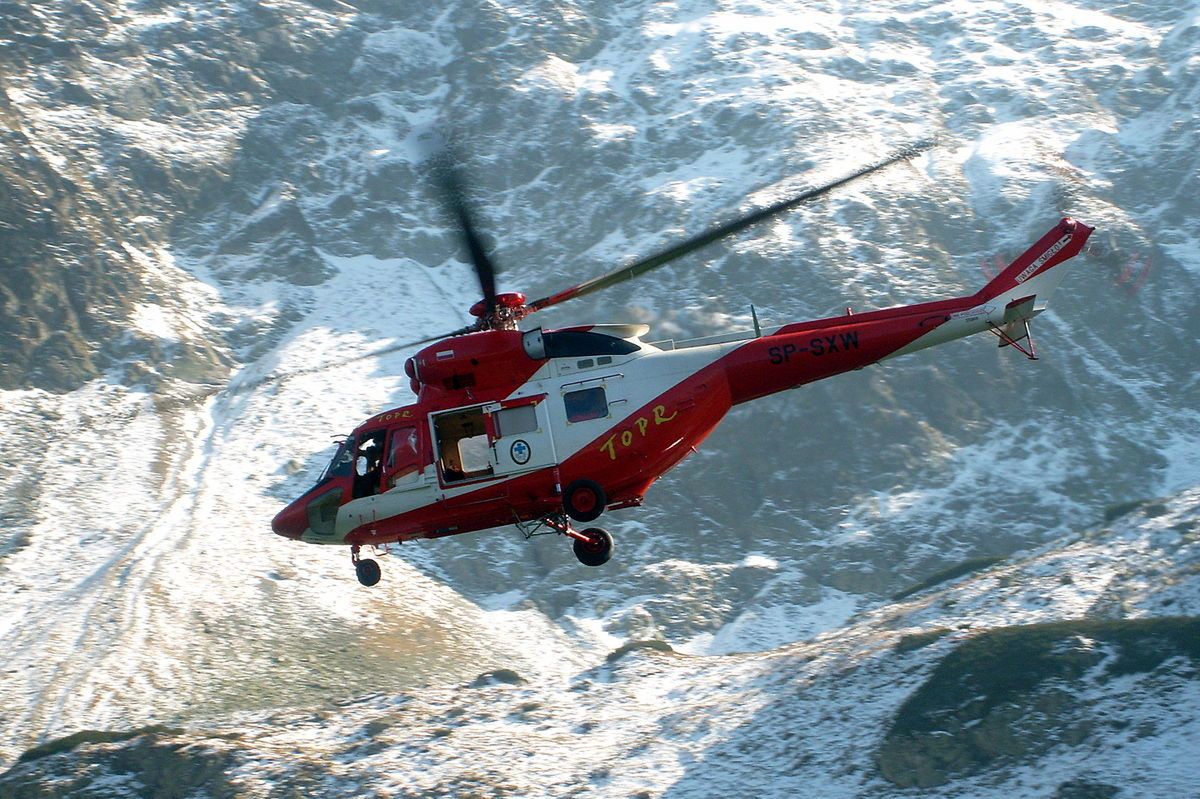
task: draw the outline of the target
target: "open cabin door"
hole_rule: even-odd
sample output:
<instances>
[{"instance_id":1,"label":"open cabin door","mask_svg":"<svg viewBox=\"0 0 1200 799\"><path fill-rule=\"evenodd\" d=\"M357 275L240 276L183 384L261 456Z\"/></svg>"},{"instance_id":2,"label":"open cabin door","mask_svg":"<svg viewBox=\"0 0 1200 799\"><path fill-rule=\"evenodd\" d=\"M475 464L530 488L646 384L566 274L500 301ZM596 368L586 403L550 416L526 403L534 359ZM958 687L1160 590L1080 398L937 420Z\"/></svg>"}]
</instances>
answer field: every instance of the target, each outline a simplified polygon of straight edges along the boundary
<instances>
[{"instance_id":1,"label":"open cabin door","mask_svg":"<svg viewBox=\"0 0 1200 799\"><path fill-rule=\"evenodd\" d=\"M556 454L544 395L454 409L433 415L431 424L441 490L440 502L447 508L470 508L514 501L515 497L510 492L516 484L512 477L545 470L545 485L522 483L520 495L526 499L554 495L555 478L549 468L556 465Z\"/></svg>"},{"instance_id":2,"label":"open cabin door","mask_svg":"<svg viewBox=\"0 0 1200 799\"><path fill-rule=\"evenodd\" d=\"M492 461L496 475L514 475L557 465L557 457L544 394L536 396L503 401L485 406L489 421L488 430L492 451Z\"/></svg>"}]
</instances>

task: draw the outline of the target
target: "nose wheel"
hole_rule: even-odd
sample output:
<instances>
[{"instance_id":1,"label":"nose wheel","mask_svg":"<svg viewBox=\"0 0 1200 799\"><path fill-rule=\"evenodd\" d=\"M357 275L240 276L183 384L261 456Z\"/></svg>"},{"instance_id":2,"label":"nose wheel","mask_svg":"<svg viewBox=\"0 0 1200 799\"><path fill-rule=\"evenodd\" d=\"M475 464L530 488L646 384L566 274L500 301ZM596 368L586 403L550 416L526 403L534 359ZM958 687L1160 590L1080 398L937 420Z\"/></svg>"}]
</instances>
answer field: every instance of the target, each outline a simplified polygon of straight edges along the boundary
<instances>
[{"instance_id":1,"label":"nose wheel","mask_svg":"<svg viewBox=\"0 0 1200 799\"><path fill-rule=\"evenodd\" d=\"M358 581L364 586L370 587L375 585L381 580L381 568L375 560L371 559L360 559L359 555L360 549L359 545L353 545L351 551L351 556Z\"/></svg>"}]
</instances>

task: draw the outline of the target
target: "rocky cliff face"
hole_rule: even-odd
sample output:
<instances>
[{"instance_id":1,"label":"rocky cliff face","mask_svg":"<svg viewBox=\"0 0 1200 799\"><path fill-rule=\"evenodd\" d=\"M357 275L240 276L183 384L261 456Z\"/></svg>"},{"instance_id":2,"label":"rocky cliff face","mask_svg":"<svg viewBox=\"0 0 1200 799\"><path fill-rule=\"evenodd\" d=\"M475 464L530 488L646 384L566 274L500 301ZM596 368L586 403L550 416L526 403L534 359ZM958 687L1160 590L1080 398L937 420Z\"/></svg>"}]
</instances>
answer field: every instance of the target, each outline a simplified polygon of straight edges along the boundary
<instances>
[{"instance_id":1,"label":"rocky cliff face","mask_svg":"<svg viewBox=\"0 0 1200 799\"><path fill-rule=\"evenodd\" d=\"M1161 735L1161 719L1147 712L1151 707L1170 712L1162 696L1197 678L1196 664L1200 659L1200 618L1168 618L1065 621L990 630L962 644L940 662L927 681L904 702L887 732L878 757L882 776L900 787L930 787L995 767L998 762L1021 763L1047 756L1057 747L1075 747L1121 734L1136 725L1135 736Z\"/></svg>"},{"instance_id":2,"label":"rocky cliff face","mask_svg":"<svg viewBox=\"0 0 1200 799\"><path fill-rule=\"evenodd\" d=\"M185 360L195 361L187 379L219 379L229 362L194 345L172 353L135 328L139 304L162 305L171 285L148 272L136 252L157 256L176 245L176 229L198 219L253 207L245 188L261 193L260 174L244 175L256 147L251 128L267 109L287 102L318 107L334 105L345 87L347 64L336 62L354 43L336 41L342 31L331 15L310 4L132 3L91 1L58 4L4 3L0 21L3 67L0 113L4 121L0 229L4 251L0 293L4 306L0 386L69 390L113 367L141 359L152 371ZM312 282L315 258L309 237L282 238L266 253L276 273ZM246 252L250 233L228 243L228 252ZM272 163L284 154L267 144L264 154ZM221 345L221 330L206 330L211 345ZM130 383L146 375L137 371L123 378Z\"/></svg>"}]
</instances>

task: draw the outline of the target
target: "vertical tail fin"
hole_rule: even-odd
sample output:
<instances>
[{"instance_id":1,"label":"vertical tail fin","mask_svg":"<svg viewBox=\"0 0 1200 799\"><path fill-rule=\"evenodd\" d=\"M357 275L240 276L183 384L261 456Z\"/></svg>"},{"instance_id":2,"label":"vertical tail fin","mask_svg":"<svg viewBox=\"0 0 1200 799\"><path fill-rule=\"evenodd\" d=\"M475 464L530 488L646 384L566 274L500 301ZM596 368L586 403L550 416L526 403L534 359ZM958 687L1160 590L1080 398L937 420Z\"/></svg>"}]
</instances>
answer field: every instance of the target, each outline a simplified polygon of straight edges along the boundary
<instances>
[{"instance_id":1,"label":"vertical tail fin","mask_svg":"<svg viewBox=\"0 0 1200 799\"><path fill-rule=\"evenodd\" d=\"M1061 281L1065 270L1055 268L1079 253L1094 229L1070 218L1063 218L1059 223L983 288L976 296L975 300L1003 309L1001 316L988 318L988 329L999 338L999 346L1013 346L1031 359L1038 359L1029 328L1029 320L1045 309L1050 297ZM1019 343L1027 339L1028 345Z\"/></svg>"},{"instance_id":2,"label":"vertical tail fin","mask_svg":"<svg viewBox=\"0 0 1200 799\"><path fill-rule=\"evenodd\" d=\"M1036 297L1036 305L1030 309L1037 312L1044 308L1047 300L1062 278L1062 270L1055 270L1056 266L1072 258L1080 252L1094 228L1065 216L1060 222L1006 268L977 294L976 298L981 301L1001 299L1008 302Z\"/></svg>"}]
</instances>

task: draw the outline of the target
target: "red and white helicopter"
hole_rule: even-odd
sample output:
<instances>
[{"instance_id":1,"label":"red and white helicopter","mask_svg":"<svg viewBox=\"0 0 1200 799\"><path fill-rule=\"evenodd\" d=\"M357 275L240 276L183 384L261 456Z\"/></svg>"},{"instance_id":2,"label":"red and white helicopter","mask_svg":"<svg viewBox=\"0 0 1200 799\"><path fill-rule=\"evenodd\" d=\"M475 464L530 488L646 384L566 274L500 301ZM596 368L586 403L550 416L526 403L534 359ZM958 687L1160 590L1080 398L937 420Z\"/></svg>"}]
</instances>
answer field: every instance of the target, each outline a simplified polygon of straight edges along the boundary
<instances>
[{"instance_id":1,"label":"red and white helicopter","mask_svg":"<svg viewBox=\"0 0 1200 799\"><path fill-rule=\"evenodd\" d=\"M639 506L652 483L697 448L734 405L982 331L1036 359L1028 321L1043 310L1063 275L1060 265L1080 252L1094 228L1065 217L977 294L790 324L764 331L755 317L755 331L733 340L666 348L643 341L648 325L610 324L519 331L517 323L537 311L630 279L932 146L925 141L836 180L777 203L602 276L532 302L520 293L496 293L494 265L486 254L453 177L446 177L446 192L481 284L483 299L470 310L478 322L452 334L388 349L431 343L404 364L418 401L370 417L344 439L316 484L280 512L271 523L274 533L308 543L349 545L359 581L368 587L381 579L377 562L360 557L361 547L452 535L513 524L528 536L553 532L571 537L577 559L592 567L608 562L613 552L613 537L599 526L578 530L571 522L590 523L607 510Z\"/></svg>"}]
</instances>

